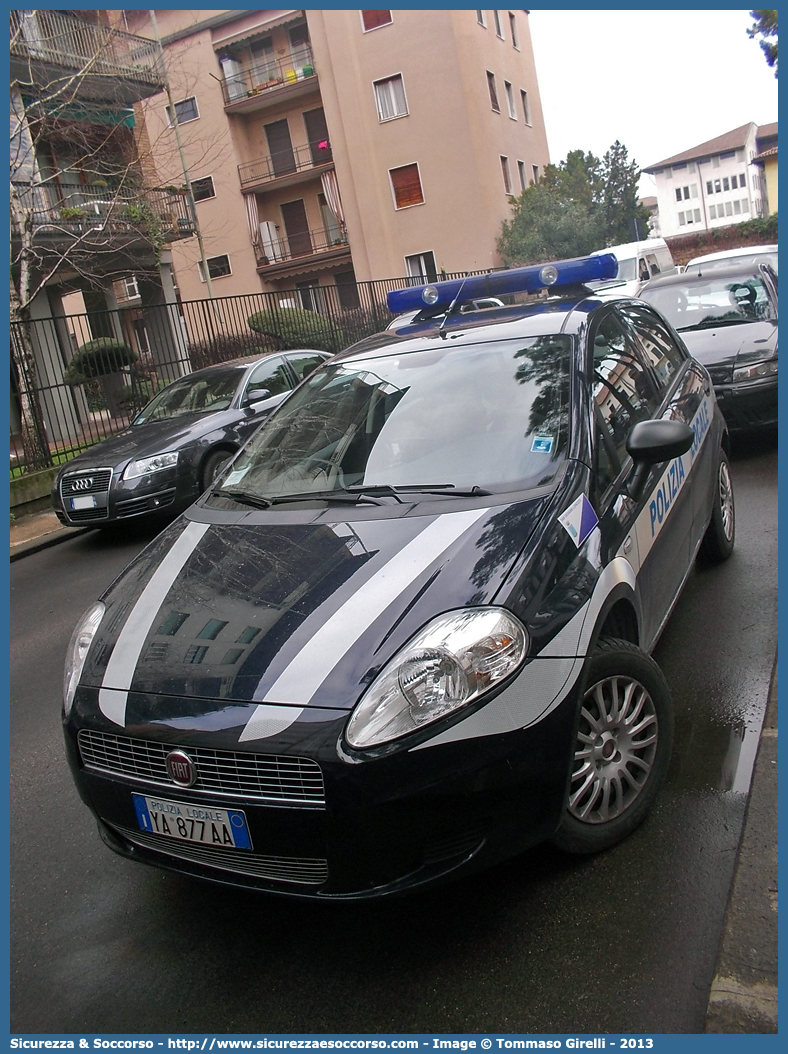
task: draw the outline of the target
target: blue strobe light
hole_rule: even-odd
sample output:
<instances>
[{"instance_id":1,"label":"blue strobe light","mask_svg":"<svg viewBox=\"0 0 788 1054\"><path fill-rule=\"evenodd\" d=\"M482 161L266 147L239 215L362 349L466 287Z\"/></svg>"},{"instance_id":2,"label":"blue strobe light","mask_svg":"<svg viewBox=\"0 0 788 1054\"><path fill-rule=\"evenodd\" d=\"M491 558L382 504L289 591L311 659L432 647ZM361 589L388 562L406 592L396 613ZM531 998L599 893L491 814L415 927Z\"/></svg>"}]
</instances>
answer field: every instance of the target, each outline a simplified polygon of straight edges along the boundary
<instances>
[{"instance_id":1,"label":"blue strobe light","mask_svg":"<svg viewBox=\"0 0 788 1054\"><path fill-rule=\"evenodd\" d=\"M613 253L571 259L548 264L524 267L392 291L387 294L387 306L394 315L419 309L432 316L445 312L459 296L463 302L480 298L523 292L536 292L548 288L581 285L591 281L615 278L618 272L618 261Z\"/></svg>"}]
</instances>

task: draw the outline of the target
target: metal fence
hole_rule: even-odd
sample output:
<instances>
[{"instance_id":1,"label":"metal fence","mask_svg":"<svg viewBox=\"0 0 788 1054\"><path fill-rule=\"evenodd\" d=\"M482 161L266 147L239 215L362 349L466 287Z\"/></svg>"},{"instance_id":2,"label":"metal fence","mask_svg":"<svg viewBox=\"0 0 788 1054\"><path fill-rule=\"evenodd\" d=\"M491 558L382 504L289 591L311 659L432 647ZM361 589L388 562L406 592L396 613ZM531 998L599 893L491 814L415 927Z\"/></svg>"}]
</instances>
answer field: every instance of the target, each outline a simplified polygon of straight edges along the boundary
<instances>
[{"instance_id":1,"label":"metal fence","mask_svg":"<svg viewBox=\"0 0 788 1054\"><path fill-rule=\"evenodd\" d=\"M386 294L391 290L424 282L418 277L321 286L171 304L144 305L137 297L118 309L35 319L11 325L11 477L63 463L90 445L124 429L157 389L184 374L222 361L286 347L307 347L336 351L385 328L393 318L386 305ZM129 347L134 361L116 372L85 381L69 373L69 365L84 344L106 336ZM459 278L485 271L440 274L440 279Z\"/></svg>"}]
</instances>

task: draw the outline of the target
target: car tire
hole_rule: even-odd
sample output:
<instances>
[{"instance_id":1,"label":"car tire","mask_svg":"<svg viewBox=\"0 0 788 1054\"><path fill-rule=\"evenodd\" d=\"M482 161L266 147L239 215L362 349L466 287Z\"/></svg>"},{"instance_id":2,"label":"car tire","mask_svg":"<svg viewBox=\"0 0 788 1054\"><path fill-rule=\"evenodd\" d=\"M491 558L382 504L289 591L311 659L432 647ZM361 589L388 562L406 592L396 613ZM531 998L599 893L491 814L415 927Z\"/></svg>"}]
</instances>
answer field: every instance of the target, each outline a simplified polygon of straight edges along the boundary
<instances>
[{"instance_id":1,"label":"car tire","mask_svg":"<svg viewBox=\"0 0 788 1054\"><path fill-rule=\"evenodd\" d=\"M564 813L552 841L559 849L572 854L590 854L608 849L630 834L644 819L654 801L669 764L673 738L673 709L669 687L657 663L638 647L622 639L601 639L590 659L580 711Z\"/></svg>"},{"instance_id":2,"label":"car tire","mask_svg":"<svg viewBox=\"0 0 788 1054\"><path fill-rule=\"evenodd\" d=\"M201 472L200 481L201 491L205 491L215 480L229 460L234 456L233 452L225 450L213 450L206 458L203 464Z\"/></svg>"},{"instance_id":3,"label":"car tire","mask_svg":"<svg viewBox=\"0 0 788 1054\"><path fill-rule=\"evenodd\" d=\"M735 540L735 512L733 491L728 457L721 449L718 464L712 515L709 525L702 540L699 554L705 563L719 563L729 558L733 551Z\"/></svg>"}]
</instances>

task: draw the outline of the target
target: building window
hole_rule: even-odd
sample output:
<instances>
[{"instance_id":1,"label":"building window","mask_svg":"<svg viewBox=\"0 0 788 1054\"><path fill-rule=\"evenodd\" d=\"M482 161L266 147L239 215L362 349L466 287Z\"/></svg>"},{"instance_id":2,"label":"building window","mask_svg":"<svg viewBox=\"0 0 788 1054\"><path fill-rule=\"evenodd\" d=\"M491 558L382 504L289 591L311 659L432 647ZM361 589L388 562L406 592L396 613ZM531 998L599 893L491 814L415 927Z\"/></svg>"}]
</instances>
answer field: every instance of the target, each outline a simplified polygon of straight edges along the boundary
<instances>
[{"instance_id":1,"label":"building window","mask_svg":"<svg viewBox=\"0 0 788 1054\"><path fill-rule=\"evenodd\" d=\"M710 219L716 219L716 206L714 205L710 205L709 208L709 215Z\"/></svg>"},{"instance_id":2,"label":"building window","mask_svg":"<svg viewBox=\"0 0 788 1054\"><path fill-rule=\"evenodd\" d=\"M232 275L229 258L230 257L226 254L210 258L207 258L208 274L211 279L216 279L222 277ZM201 281L206 281L202 261L198 261L198 268Z\"/></svg>"},{"instance_id":3,"label":"building window","mask_svg":"<svg viewBox=\"0 0 788 1054\"><path fill-rule=\"evenodd\" d=\"M418 166L415 163L389 170L390 179L396 208L400 209L423 203L424 199Z\"/></svg>"},{"instance_id":4,"label":"building window","mask_svg":"<svg viewBox=\"0 0 788 1054\"><path fill-rule=\"evenodd\" d=\"M682 195L681 188L676 188L675 192L676 198L676 199L679 203L682 199Z\"/></svg>"},{"instance_id":5,"label":"building window","mask_svg":"<svg viewBox=\"0 0 788 1054\"><path fill-rule=\"evenodd\" d=\"M174 103L174 110L179 124L183 124L199 118L199 113L195 97L193 96ZM169 106L165 107L169 126L173 124L172 111Z\"/></svg>"},{"instance_id":6,"label":"building window","mask_svg":"<svg viewBox=\"0 0 788 1054\"><path fill-rule=\"evenodd\" d=\"M504 81L507 103L509 118L516 120L516 115L513 89L511 83Z\"/></svg>"},{"instance_id":7,"label":"building window","mask_svg":"<svg viewBox=\"0 0 788 1054\"><path fill-rule=\"evenodd\" d=\"M523 192L526 188L525 163L522 160L518 160L517 163L519 180L521 189Z\"/></svg>"},{"instance_id":8,"label":"building window","mask_svg":"<svg viewBox=\"0 0 788 1054\"><path fill-rule=\"evenodd\" d=\"M379 118L381 122L408 114L407 104L405 96L403 80L401 74L393 77L374 82L374 87Z\"/></svg>"},{"instance_id":9,"label":"building window","mask_svg":"<svg viewBox=\"0 0 788 1054\"><path fill-rule=\"evenodd\" d=\"M499 11L493 11L496 33L499 38L504 39L504 35Z\"/></svg>"},{"instance_id":10,"label":"building window","mask_svg":"<svg viewBox=\"0 0 788 1054\"><path fill-rule=\"evenodd\" d=\"M730 202L726 202L725 205L725 212L726 216L731 216L732 214L732 203Z\"/></svg>"},{"instance_id":11,"label":"building window","mask_svg":"<svg viewBox=\"0 0 788 1054\"><path fill-rule=\"evenodd\" d=\"M742 199L742 211L746 213L750 212L749 211L749 200L747 199Z\"/></svg>"},{"instance_id":12,"label":"building window","mask_svg":"<svg viewBox=\"0 0 788 1054\"><path fill-rule=\"evenodd\" d=\"M695 209L693 212L694 222L699 223L701 222L701 214L699 209Z\"/></svg>"},{"instance_id":13,"label":"building window","mask_svg":"<svg viewBox=\"0 0 788 1054\"><path fill-rule=\"evenodd\" d=\"M216 196L212 176L195 179L191 183L194 201L197 202L211 198Z\"/></svg>"},{"instance_id":14,"label":"building window","mask_svg":"<svg viewBox=\"0 0 788 1054\"><path fill-rule=\"evenodd\" d=\"M724 177L722 181L723 191L728 191L730 188L730 183L728 177Z\"/></svg>"},{"instance_id":15,"label":"building window","mask_svg":"<svg viewBox=\"0 0 788 1054\"><path fill-rule=\"evenodd\" d=\"M489 71L486 72L491 106L495 112L500 112L500 104L499 106L497 91L494 74Z\"/></svg>"},{"instance_id":16,"label":"building window","mask_svg":"<svg viewBox=\"0 0 788 1054\"><path fill-rule=\"evenodd\" d=\"M746 177L744 173L739 174L739 187L743 189L746 187Z\"/></svg>"},{"instance_id":17,"label":"building window","mask_svg":"<svg viewBox=\"0 0 788 1054\"><path fill-rule=\"evenodd\" d=\"M408 276L417 280L417 284L424 282L433 282L437 281L437 269L433 251L429 251L404 257Z\"/></svg>"},{"instance_id":18,"label":"building window","mask_svg":"<svg viewBox=\"0 0 788 1054\"><path fill-rule=\"evenodd\" d=\"M384 11L373 10L369 11L361 11L363 25L365 33L366 32L392 23L391 11Z\"/></svg>"},{"instance_id":19,"label":"building window","mask_svg":"<svg viewBox=\"0 0 788 1054\"><path fill-rule=\"evenodd\" d=\"M733 210L735 215L741 215L741 204L739 200L735 200L733 203Z\"/></svg>"},{"instance_id":20,"label":"building window","mask_svg":"<svg viewBox=\"0 0 788 1054\"><path fill-rule=\"evenodd\" d=\"M717 178L714 182L714 185L715 193L720 193L722 189L721 181Z\"/></svg>"},{"instance_id":21,"label":"building window","mask_svg":"<svg viewBox=\"0 0 788 1054\"><path fill-rule=\"evenodd\" d=\"M519 50L519 40L517 30L515 14L512 12L508 13L510 27L510 31L513 47Z\"/></svg>"},{"instance_id":22,"label":"building window","mask_svg":"<svg viewBox=\"0 0 788 1054\"><path fill-rule=\"evenodd\" d=\"M537 184L539 180L539 170L537 165L532 166L533 180L533 184Z\"/></svg>"},{"instance_id":23,"label":"building window","mask_svg":"<svg viewBox=\"0 0 788 1054\"><path fill-rule=\"evenodd\" d=\"M126 276L121 280L124 288L125 297L129 299L140 297L136 276L131 276Z\"/></svg>"},{"instance_id":24,"label":"building window","mask_svg":"<svg viewBox=\"0 0 788 1054\"><path fill-rule=\"evenodd\" d=\"M680 226L682 226L686 224L685 216L685 212L679 212L678 215L678 221Z\"/></svg>"},{"instance_id":25,"label":"building window","mask_svg":"<svg viewBox=\"0 0 788 1054\"><path fill-rule=\"evenodd\" d=\"M706 184L706 191L708 195L714 194L713 193L713 185L712 181L707 181Z\"/></svg>"},{"instance_id":26,"label":"building window","mask_svg":"<svg viewBox=\"0 0 788 1054\"><path fill-rule=\"evenodd\" d=\"M508 157L501 155L500 160L504 186L505 191L507 194L511 194L511 181Z\"/></svg>"},{"instance_id":27,"label":"building window","mask_svg":"<svg viewBox=\"0 0 788 1054\"><path fill-rule=\"evenodd\" d=\"M486 19L486 11L476 10L477 23L486 28L487 24Z\"/></svg>"},{"instance_id":28,"label":"building window","mask_svg":"<svg viewBox=\"0 0 788 1054\"><path fill-rule=\"evenodd\" d=\"M531 126L531 121L530 108L528 99L528 95L526 91L521 89L520 93L521 97L521 101L525 124Z\"/></svg>"}]
</instances>

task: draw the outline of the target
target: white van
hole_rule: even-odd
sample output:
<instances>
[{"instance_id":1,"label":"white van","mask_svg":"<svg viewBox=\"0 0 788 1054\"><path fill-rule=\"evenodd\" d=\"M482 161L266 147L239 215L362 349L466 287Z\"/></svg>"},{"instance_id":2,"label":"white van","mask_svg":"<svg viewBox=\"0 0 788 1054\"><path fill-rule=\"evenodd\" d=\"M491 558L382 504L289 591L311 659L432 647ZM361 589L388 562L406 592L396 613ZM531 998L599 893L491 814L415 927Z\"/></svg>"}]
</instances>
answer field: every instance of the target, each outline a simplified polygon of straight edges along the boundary
<instances>
[{"instance_id":1,"label":"white van","mask_svg":"<svg viewBox=\"0 0 788 1054\"><path fill-rule=\"evenodd\" d=\"M645 282L654 277L678 272L666 241L660 238L646 240L618 245L595 251L590 255L614 254L618 260L619 268L617 277L613 279L587 283L597 289L615 288L618 294L636 296Z\"/></svg>"}]
</instances>

